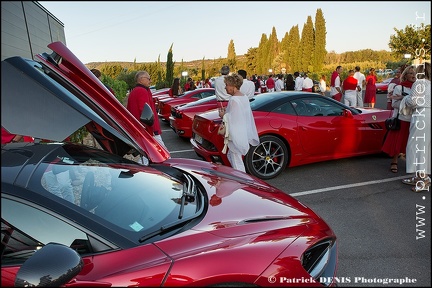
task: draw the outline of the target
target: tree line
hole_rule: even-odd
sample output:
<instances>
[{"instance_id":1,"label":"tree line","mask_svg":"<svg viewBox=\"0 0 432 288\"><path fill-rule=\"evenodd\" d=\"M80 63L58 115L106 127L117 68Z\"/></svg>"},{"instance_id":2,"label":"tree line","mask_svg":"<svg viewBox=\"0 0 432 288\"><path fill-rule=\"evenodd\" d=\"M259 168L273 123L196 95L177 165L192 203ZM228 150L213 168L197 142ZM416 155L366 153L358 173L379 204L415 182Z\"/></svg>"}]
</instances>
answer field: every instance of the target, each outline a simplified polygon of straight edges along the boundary
<instances>
[{"instance_id":1,"label":"tree line","mask_svg":"<svg viewBox=\"0 0 432 288\"><path fill-rule=\"evenodd\" d=\"M231 38L228 46L226 58L210 59L203 59L177 63L173 61L173 43L169 48L166 62L160 62L160 55L156 61L149 63L125 62L107 62L99 63L95 62L86 64L89 69L96 68L102 72L102 81L112 87L118 99L123 102L127 92L135 86L134 76L137 71L142 70L148 71L157 89L171 86L174 78L180 78L182 85L189 76L197 81L219 75L220 68L224 65L228 65L231 71L242 69L246 70L248 75L291 74L296 71L307 72L312 79L318 80L322 74L329 76L339 64L344 67L344 73L356 66L360 66L366 75L370 68L381 69L389 68L393 69L417 59L421 61L430 60L430 45L431 41L430 26L423 24L419 26L409 25L400 30L394 28L396 34L390 35L389 44L390 52L385 50L377 51L369 49L350 51L338 54L333 51L327 52L326 47L326 31L325 20L321 9L317 9L314 24L311 16L307 16L307 21L304 23L301 36L298 25L293 26L279 42L275 26L268 37L264 32L261 36L258 47L250 47L245 55L236 55L234 42ZM182 72L187 72L188 77L182 77ZM347 75L341 75L343 79Z\"/></svg>"}]
</instances>

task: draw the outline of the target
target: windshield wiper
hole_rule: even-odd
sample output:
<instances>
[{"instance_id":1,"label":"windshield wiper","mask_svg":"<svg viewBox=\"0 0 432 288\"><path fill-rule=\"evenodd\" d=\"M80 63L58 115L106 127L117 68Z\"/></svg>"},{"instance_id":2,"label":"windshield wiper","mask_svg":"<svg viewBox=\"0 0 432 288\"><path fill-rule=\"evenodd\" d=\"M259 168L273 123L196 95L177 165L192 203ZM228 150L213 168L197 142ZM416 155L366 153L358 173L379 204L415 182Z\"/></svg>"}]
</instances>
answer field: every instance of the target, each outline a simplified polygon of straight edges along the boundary
<instances>
[{"instance_id":1,"label":"windshield wiper","mask_svg":"<svg viewBox=\"0 0 432 288\"><path fill-rule=\"evenodd\" d=\"M178 217L178 219L182 219L183 217L184 208L185 204L185 201L191 202L195 201L195 197L197 192L196 187L194 182L190 176L185 174L186 181L183 184L183 191L181 199L180 209Z\"/></svg>"},{"instance_id":2,"label":"windshield wiper","mask_svg":"<svg viewBox=\"0 0 432 288\"><path fill-rule=\"evenodd\" d=\"M189 220L184 220L182 221L176 221L172 223L162 226L157 230L145 235L139 239L140 244L148 239L160 234L167 232L188 221Z\"/></svg>"},{"instance_id":3,"label":"windshield wiper","mask_svg":"<svg viewBox=\"0 0 432 288\"><path fill-rule=\"evenodd\" d=\"M162 226L158 229L140 238L139 241L141 243L155 236L168 232L189 221L196 216L192 215L183 219L184 204L185 206L186 202L194 202L197 194L197 189L195 184L192 178L185 174L186 180L183 185L183 191L181 199L180 210L178 218L183 220L178 220L166 225Z\"/></svg>"}]
</instances>

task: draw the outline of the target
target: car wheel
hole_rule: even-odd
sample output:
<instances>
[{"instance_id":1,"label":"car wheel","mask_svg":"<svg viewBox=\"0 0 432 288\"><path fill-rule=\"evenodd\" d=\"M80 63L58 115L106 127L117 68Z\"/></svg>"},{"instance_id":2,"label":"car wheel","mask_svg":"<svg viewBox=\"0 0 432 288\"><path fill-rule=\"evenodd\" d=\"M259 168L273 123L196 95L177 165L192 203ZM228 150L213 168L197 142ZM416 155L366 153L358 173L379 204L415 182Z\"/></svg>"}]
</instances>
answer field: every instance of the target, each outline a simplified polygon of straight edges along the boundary
<instances>
[{"instance_id":1,"label":"car wheel","mask_svg":"<svg viewBox=\"0 0 432 288\"><path fill-rule=\"evenodd\" d=\"M286 168L288 161L288 150L284 142L277 137L268 135L260 137L260 145L251 148L245 156L244 160L246 171L250 174L264 180L270 179L276 177Z\"/></svg>"}]
</instances>

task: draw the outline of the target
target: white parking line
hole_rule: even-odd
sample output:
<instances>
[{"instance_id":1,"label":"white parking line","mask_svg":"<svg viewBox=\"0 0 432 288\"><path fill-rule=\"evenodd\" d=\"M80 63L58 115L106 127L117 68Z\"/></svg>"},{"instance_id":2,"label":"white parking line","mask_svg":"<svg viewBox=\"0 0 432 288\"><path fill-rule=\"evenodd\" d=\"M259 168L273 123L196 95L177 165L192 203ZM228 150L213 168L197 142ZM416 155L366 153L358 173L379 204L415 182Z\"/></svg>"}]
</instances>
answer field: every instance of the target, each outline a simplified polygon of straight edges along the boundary
<instances>
[{"instance_id":1,"label":"white parking line","mask_svg":"<svg viewBox=\"0 0 432 288\"><path fill-rule=\"evenodd\" d=\"M385 179L370 181L359 183L344 185L337 186L320 189L306 191L294 193L290 194L290 196L300 196L313 194L336 190L362 186L377 184L394 181L399 180L410 177L409 175L403 175L405 176L401 176Z\"/></svg>"}]
</instances>

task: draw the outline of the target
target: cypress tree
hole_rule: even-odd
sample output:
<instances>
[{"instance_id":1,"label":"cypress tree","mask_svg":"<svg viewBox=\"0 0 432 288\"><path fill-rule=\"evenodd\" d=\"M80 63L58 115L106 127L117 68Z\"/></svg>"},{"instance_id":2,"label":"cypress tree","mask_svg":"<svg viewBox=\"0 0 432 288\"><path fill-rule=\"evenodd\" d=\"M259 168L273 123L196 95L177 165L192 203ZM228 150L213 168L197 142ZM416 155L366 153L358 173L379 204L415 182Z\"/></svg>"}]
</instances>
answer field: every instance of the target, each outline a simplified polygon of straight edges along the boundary
<instances>
[{"instance_id":1,"label":"cypress tree","mask_svg":"<svg viewBox=\"0 0 432 288\"><path fill-rule=\"evenodd\" d=\"M231 38L228 48L227 60L231 71L235 71L236 69L236 56L234 42Z\"/></svg>"},{"instance_id":2,"label":"cypress tree","mask_svg":"<svg viewBox=\"0 0 432 288\"><path fill-rule=\"evenodd\" d=\"M317 9L315 20L315 42L314 46L313 65L313 71L322 71L327 53L326 48L326 28L323 13L321 9Z\"/></svg>"},{"instance_id":3,"label":"cypress tree","mask_svg":"<svg viewBox=\"0 0 432 288\"><path fill-rule=\"evenodd\" d=\"M314 36L313 25L311 16L307 16L307 21L304 25L302 30L302 34L300 42L300 70L305 72L310 71L312 71L312 62L314 50Z\"/></svg>"},{"instance_id":4,"label":"cypress tree","mask_svg":"<svg viewBox=\"0 0 432 288\"><path fill-rule=\"evenodd\" d=\"M171 44L170 48L167 55L166 72L166 78L165 82L167 86L165 87L169 87L172 85L174 77L173 76L174 72L174 68L173 55L172 50L173 44Z\"/></svg>"},{"instance_id":5,"label":"cypress tree","mask_svg":"<svg viewBox=\"0 0 432 288\"><path fill-rule=\"evenodd\" d=\"M201 75L201 80L205 80L206 77L205 72L205 58L204 56L202 60Z\"/></svg>"},{"instance_id":6,"label":"cypress tree","mask_svg":"<svg viewBox=\"0 0 432 288\"><path fill-rule=\"evenodd\" d=\"M290 29L289 36L289 48L288 65L292 68L290 69L291 73L293 73L300 70L299 63L299 57L300 59L299 52L300 36L298 26L297 24Z\"/></svg>"},{"instance_id":7,"label":"cypress tree","mask_svg":"<svg viewBox=\"0 0 432 288\"><path fill-rule=\"evenodd\" d=\"M261 39L258 47L257 67L257 74L259 74L268 73L264 71L267 71L268 68L266 64L266 60L268 53L268 39L266 34L264 33L262 33Z\"/></svg>"},{"instance_id":8,"label":"cypress tree","mask_svg":"<svg viewBox=\"0 0 432 288\"><path fill-rule=\"evenodd\" d=\"M289 64L288 66L289 58L289 34L287 31L281 41L281 52L283 53L282 58L282 67L285 67L289 72Z\"/></svg>"},{"instance_id":9,"label":"cypress tree","mask_svg":"<svg viewBox=\"0 0 432 288\"><path fill-rule=\"evenodd\" d=\"M268 44L267 65L266 69L271 68L272 68L274 71L276 67L272 67L274 66L274 61L279 54L280 50L280 44L278 40L275 27L273 25L272 31L269 37Z\"/></svg>"}]
</instances>

